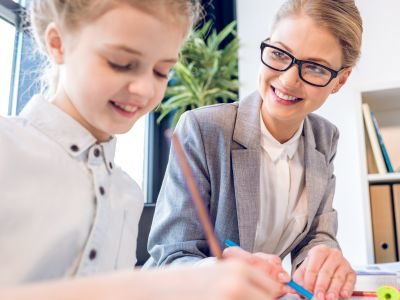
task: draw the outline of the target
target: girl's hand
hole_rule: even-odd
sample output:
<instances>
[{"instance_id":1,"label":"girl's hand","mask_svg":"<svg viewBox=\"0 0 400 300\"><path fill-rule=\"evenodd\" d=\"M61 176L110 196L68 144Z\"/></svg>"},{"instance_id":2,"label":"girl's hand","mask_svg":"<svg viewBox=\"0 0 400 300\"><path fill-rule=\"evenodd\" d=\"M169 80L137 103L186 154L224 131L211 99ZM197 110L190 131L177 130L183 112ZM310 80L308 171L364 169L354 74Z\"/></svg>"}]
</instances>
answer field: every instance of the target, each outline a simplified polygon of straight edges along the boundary
<instances>
[{"instance_id":1,"label":"girl's hand","mask_svg":"<svg viewBox=\"0 0 400 300\"><path fill-rule=\"evenodd\" d=\"M192 266L168 267L157 269L138 271L128 271L93 277L70 279L18 286L8 288L0 286L0 300L23 300L38 299L47 300L60 299L69 300L90 299L105 300L109 299L122 300L140 299L155 300L254 300L273 300L283 294L285 286L272 279L258 268L240 260L231 258L224 261L218 261L214 264Z\"/></svg>"},{"instance_id":2,"label":"girl's hand","mask_svg":"<svg viewBox=\"0 0 400 300\"><path fill-rule=\"evenodd\" d=\"M307 257L294 274L293 279L304 286L308 290L313 291L317 300L335 300L341 298L349 298L353 291L356 280L356 275L354 271L339 249L331 248L324 245L319 245L312 248L309 252Z\"/></svg>"},{"instance_id":3,"label":"girl's hand","mask_svg":"<svg viewBox=\"0 0 400 300\"><path fill-rule=\"evenodd\" d=\"M272 279L278 283L282 284L287 283L290 279L289 274L283 269L281 260L279 256L262 253L250 253L244 250L239 247L227 247L223 253L223 257L227 259L232 258L238 259L243 261L259 269L269 276Z\"/></svg>"},{"instance_id":4,"label":"girl's hand","mask_svg":"<svg viewBox=\"0 0 400 300\"><path fill-rule=\"evenodd\" d=\"M154 299L163 300L201 300L205 299L212 300L272 300L277 298L286 293L287 288L285 285L274 280L259 268L255 267L248 263L234 258L230 258L210 265L203 265L171 269L166 268L159 273L165 273L154 283L154 276L151 281L156 285L151 289L155 290ZM173 296L168 299L168 295ZM162 293L158 294L161 290Z\"/></svg>"}]
</instances>

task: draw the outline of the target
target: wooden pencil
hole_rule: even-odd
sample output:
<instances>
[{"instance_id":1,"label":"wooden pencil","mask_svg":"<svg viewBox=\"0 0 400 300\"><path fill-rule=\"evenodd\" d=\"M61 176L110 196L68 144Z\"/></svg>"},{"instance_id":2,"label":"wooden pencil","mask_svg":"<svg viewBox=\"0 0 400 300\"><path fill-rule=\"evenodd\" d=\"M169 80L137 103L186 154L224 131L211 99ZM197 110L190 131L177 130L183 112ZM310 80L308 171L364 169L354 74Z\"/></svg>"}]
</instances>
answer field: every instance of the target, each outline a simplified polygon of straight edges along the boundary
<instances>
[{"instance_id":1,"label":"wooden pencil","mask_svg":"<svg viewBox=\"0 0 400 300\"><path fill-rule=\"evenodd\" d=\"M372 291L353 291L352 296L357 297L377 297L377 296L376 292Z\"/></svg>"},{"instance_id":2,"label":"wooden pencil","mask_svg":"<svg viewBox=\"0 0 400 300\"><path fill-rule=\"evenodd\" d=\"M219 259L223 258L222 257L222 250L217 239L215 234L207 211L205 205L195 181L184 151L177 135L166 133L170 135L174 149L176 154L186 182L190 194L195 206L205 233L212 254Z\"/></svg>"}]
</instances>

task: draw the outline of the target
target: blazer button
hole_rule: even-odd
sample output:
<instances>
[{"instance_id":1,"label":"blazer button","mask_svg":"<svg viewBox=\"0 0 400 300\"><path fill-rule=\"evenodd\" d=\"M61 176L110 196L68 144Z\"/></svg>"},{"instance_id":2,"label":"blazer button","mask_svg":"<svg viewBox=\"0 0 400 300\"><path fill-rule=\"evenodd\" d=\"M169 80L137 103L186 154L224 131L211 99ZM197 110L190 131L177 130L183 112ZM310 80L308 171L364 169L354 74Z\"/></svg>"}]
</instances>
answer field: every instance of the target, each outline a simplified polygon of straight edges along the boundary
<instances>
[{"instance_id":1,"label":"blazer button","mask_svg":"<svg viewBox=\"0 0 400 300\"><path fill-rule=\"evenodd\" d=\"M101 186L100 185L99 190L100 194L103 195L105 194L105 189Z\"/></svg>"},{"instance_id":2,"label":"blazer button","mask_svg":"<svg viewBox=\"0 0 400 300\"><path fill-rule=\"evenodd\" d=\"M89 254L89 258L90 260L94 260L95 259L97 255L97 251L94 249L92 249Z\"/></svg>"}]
</instances>

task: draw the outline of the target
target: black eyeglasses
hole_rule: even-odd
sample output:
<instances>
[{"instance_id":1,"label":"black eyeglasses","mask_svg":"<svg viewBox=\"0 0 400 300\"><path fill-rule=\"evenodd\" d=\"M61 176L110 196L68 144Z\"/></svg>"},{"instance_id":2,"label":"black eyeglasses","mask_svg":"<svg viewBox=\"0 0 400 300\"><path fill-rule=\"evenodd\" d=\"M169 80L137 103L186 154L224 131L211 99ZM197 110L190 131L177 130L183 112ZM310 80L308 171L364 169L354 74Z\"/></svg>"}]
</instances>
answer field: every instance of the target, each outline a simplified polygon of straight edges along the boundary
<instances>
[{"instance_id":1,"label":"black eyeglasses","mask_svg":"<svg viewBox=\"0 0 400 300\"><path fill-rule=\"evenodd\" d=\"M305 82L316 87L325 87L330 83L332 79L336 78L340 71L341 71L347 67L343 67L337 71L325 66L312 61L302 60L297 59L290 53L273 45L267 44L268 39L260 44L261 53L261 60L264 65L276 71L282 72L287 70L295 64L298 66L299 77Z\"/></svg>"}]
</instances>

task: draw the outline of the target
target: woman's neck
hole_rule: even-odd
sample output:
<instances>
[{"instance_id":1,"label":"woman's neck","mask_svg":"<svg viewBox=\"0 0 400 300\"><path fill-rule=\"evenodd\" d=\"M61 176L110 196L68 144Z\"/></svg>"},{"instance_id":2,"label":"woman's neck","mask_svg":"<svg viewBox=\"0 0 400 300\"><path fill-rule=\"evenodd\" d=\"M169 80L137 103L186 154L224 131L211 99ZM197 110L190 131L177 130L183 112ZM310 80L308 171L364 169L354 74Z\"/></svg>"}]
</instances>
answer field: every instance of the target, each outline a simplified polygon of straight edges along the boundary
<instances>
[{"instance_id":1,"label":"woman's neck","mask_svg":"<svg viewBox=\"0 0 400 300\"><path fill-rule=\"evenodd\" d=\"M261 115L263 123L271 135L278 141L282 144L286 142L292 138L300 127L302 120L294 122L278 120L265 115L262 113Z\"/></svg>"}]
</instances>

